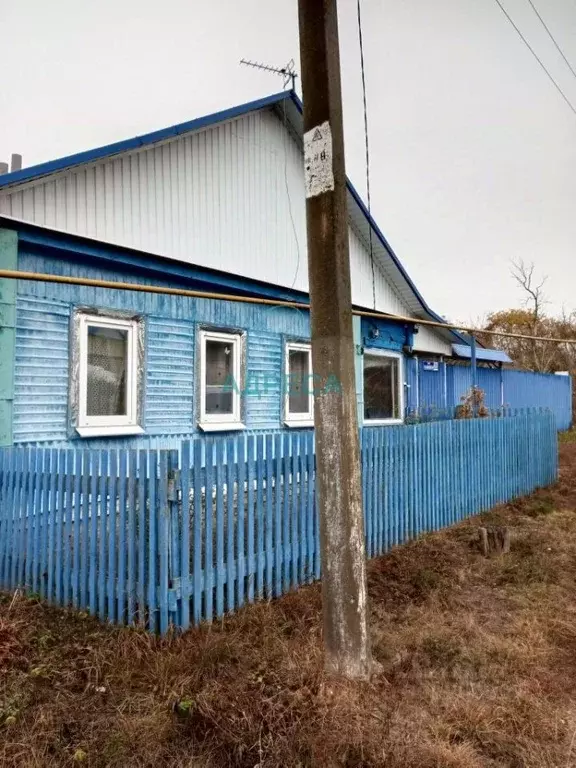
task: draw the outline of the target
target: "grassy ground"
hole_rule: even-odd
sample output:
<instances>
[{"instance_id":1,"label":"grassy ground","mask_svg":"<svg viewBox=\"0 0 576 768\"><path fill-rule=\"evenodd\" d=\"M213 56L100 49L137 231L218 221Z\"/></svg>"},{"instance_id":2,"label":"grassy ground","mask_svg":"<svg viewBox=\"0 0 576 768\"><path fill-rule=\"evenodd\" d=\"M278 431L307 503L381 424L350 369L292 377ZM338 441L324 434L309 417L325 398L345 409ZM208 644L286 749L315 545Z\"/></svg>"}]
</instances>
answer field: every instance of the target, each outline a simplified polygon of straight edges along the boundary
<instances>
[{"instance_id":1,"label":"grassy ground","mask_svg":"<svg viewBox=\"0 0 576 768\"><path fill-rule=\"evenodd\" d=\"M371 684L333 684L322 676L319 590L315 585L276 602L252 607L219 625L194 631L179 639L160 640L136 631L102 627L92 620L42 606L37 601L3 596L0 605L0 765L5 766L212 766L327 766L411 768L485 768L489 766L565 768L576 765L576 441L563 441L560 483L486 515L480 520L512 526L512 552L501 558L484 560L475 548L479 518L401 548L370 564L371 627L374 655L381 665Z\"/></svg>"}]
</instances>

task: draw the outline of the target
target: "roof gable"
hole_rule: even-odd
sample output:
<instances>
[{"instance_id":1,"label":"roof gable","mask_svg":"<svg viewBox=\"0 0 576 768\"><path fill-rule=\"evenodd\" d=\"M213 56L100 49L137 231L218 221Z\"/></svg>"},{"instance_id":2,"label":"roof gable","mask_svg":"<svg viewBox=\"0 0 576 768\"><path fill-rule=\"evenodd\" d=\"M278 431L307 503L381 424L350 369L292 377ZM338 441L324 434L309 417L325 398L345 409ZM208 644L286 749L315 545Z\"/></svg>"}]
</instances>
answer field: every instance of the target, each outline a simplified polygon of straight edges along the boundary
<instances>
[{"instance_id":1,"label":"roof gable","mask_svg":"<svg viewBox=\"0 0 576 768\"><path fill-rule=\"evenodd\" d=\"M212 127L261 110L272 108L300 143L303 135L302 103L294 92L284 91L264 98L159 130L51 161L0 176L0 192L9 193L18 189L22 185L82 166L145 148L197 131ZM427 304L401 263L373 218L369 213L352 183L347 178L348 206L351 225L365 244L372 240L373 256L386 278L412 315L442 320ZM440 331L441 335L454 337L467 344L466 338L457 333ZM373 235L370 239L370 228Z\"/></svg>"},{"instance_id":2,"label":"roof gable","mask_svg":"<svg viewBox=\"0 0 576 768\"><path fill-rule=\"evenodd\" d=\"M116 155L120 153L140 149L193 131L200 130L239 117L248 113L272 106L290 97L290 92L282 92L264 98L165 128L124 140L50 161L9 173L0 175L0 190L13 185L42 178L47 175L72 168L85 163L90 163Z\"/></svg>"}]
</instances>

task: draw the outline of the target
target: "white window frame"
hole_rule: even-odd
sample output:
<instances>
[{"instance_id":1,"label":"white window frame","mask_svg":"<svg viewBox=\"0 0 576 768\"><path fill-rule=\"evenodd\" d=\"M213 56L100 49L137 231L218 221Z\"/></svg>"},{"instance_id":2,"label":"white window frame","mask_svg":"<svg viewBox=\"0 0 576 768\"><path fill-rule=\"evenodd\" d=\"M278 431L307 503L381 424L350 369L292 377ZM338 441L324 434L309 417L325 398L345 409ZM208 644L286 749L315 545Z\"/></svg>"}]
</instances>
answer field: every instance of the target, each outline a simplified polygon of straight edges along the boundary
<instances>
[{"instance_id":1,"label":"white window frame","mask_svg":"<svg viewBox=\"0 0 576 768\"><path fill-rule=\"evenodd\" d=\"M400 418L372 419L365 417L365 372L364 359L362 362L362 410L363 422L370 426L380 426L400 424L404 423L405 396L404 377L404 357L402 353L384 349L376 348L364 348L364 355L388 358L394 358L399 361L398 370L398 379L397 384L398 388L399 408Z\"/></svg>"},{"instance_id":2,"label":"white window frame","mask_svg":"<svg viewBox=\"0 0 576 768\"><path fill-rule=\"evenodd\" d=\"M77 432L83 437L142 434L144 431L138 423L138 319L126 319L102 315L81 314L79 318L78 339L79 357L79 374L78 417ZM126 414L121 416L88 416L87 411L88 360L88 326L127 331L126 402Z\"/></svg>"},{"instance_id":3,"label":"white window frame","mask_svg":"<svg viewBox=\"0 0 576 768\"><path fill-rule=\"evenodd\" d=\"M243 334L239 333L202 330L199 332L200 350L199 385L200 400L199 409L199 427L204 431L225 431L246 429L242 420L242 399L241 392L243 387L242 374ZM231 344L233 351L233 358L232 373L235 384L232 394L232 400L233 410L232 414L206 414L206 341L217 341Z\"/></svg>"},{"instance_id":4,"label":"white window frame","mask_svg":"<svg viewBox=\"0 0 576 768\"><path fill-rule=\"evenodd\" d=\"M284 422L287 427L310 427L314 426L314 407L312 362L311 343L290 342L286 342L285 346L284 361L285 378L286 384L284 396ZM304 351L308 353L309 357L309 404L307 413L291 413L289 409L290 383L290 375L289 359L291 351Z\"/></svg>"}]
</instances>

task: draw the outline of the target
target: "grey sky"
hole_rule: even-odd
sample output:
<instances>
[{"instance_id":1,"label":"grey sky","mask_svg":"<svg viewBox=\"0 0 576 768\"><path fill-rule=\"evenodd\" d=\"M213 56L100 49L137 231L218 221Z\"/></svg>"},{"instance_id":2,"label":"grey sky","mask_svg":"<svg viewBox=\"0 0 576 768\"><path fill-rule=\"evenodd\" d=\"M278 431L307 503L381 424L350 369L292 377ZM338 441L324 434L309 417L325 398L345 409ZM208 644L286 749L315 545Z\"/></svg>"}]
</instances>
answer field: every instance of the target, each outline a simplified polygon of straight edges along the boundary
<instances>
[{"instance_id":1,"label":"grey sky","mask_svg":"<svg viewBox=\"0 0 576 768\"><path fill-rule=\"evenodd\" d=\"M576 308L576 119L492 0L363 0L372 172L372 208L377 221L428 302L442 315L462 320L475 319L491 310L518 304L520 296L509 276L509 259L534 260L540 273L549 275L547 290L553 311ZM242 56L281 65L292 57L298 62L297 0L114 0L0 0L0 70L3 74L0 96L0 160L19 150L26 166L165 126L281 90L281 80L237 65ZM355 0L339 0L340 26L348 173L359 190L365 192L363 125ZM526 0L503 0L507 9L576 107L576 78L569 72ZM576 68L576 0L534 0L574 68Z\"/></svg>"}]
</instances>

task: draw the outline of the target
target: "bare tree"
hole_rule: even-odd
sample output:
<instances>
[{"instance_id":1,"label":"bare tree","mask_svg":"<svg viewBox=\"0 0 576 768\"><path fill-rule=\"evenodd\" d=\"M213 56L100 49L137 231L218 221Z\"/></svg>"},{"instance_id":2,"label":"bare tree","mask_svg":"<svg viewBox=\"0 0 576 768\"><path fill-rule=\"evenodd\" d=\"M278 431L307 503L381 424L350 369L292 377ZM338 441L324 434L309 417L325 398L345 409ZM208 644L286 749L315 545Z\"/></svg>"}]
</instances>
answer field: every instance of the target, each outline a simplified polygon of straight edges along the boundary
<instances>
[{"instance_id":1,"label":"bare tree","mask_svg":"<svg viewBox=\"0 0 576 768\"><path fill-rule=\"evenodd\" d=\"M548 302L544 295L543 287L549 277L544 276L538 284L534 278L535 266L533 262L527 264L522 260L518 261L512 261L511 275L518 285L523 289L526 294L523 302L524 306L530 309L537 323L542 315L542 306Z\"/></svg>"},{"instance_id":2,"label":"bare tree","mask_svg":"<svg viewBox=\"0 0 576 768\"><path fill-rule=\"evenodd\" d=\"M535 266L533 262L527 263L521 260L517 262L512 261L511 275L524 293L523 305L530 315L530 335L548 335L544 327L546 319L542 308L548 303L543 289L547 279L545 275L539 282L535 276ZM545 342L531 341L530 346L532 362L531 367L536 371L548 371L557 352L554 344L550 344Z\"/></svg>"}]
</instances>

